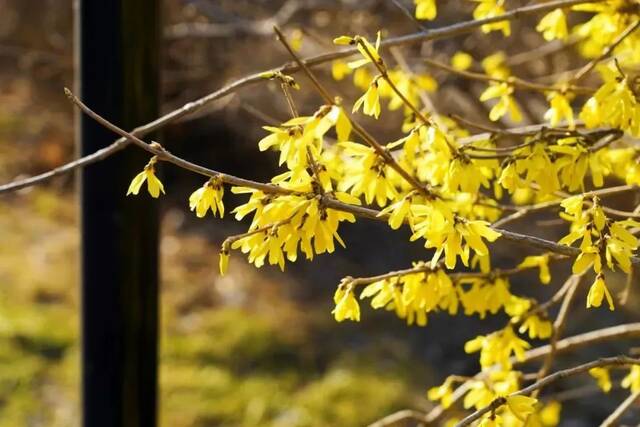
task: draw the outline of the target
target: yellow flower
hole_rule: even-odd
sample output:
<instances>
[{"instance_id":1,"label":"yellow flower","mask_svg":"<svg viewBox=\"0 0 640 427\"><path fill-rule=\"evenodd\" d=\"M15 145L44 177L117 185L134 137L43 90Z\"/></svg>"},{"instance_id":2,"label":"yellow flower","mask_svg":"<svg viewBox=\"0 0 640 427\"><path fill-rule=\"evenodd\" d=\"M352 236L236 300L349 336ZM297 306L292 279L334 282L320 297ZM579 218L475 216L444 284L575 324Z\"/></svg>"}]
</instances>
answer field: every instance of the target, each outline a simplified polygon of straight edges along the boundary
<instances>
[{"instance_id":1,"label":"yellow flower","mask_svg":"<svg viewBox=\"0 0 640 427\"><path fill-rule=\"evenodd\" d=\"M467 70L472 65L473 61L473 57L467 53L460 51L455 53L451 60L451 66L457 70L462 71Z\"/></svg>"},{"instance_id":2,"label":"yellow flower","mask_svg":"<svg viewBox=\"0 0 640 427\"><path fill-rule=\"evenodd\" d=\"M486 188L490 187L489 179L493 177L493 170L498 168L497 160L472 160L463 155L455 155L449 164L444 180L444 188L446 192L454 193L459 189L461 192L474 194L478 193L481 186Z\"/></svg>"},{"instance_id":3,"label":"yellow flower","mask_svg":"<svg viewBox=\"0 0 640 427\"><path fill-rule=\"evenodd\" d=\"M465 343L464 349L466 353L471 353L480 351L480 364L483 369L489 368L496 364L501 364L504 369L510 369L512 365L510 358L513 352L517 360L524 360L525 350L531 347L529 343L519 338L514 332L510 325L504 329L485 336L479 336Z\"/></svg>"},{"instance_id":4,"label":"yellow flower","mask_svg":"<svg viewBox=\"0 0 640 427\"><path fill-rule=\"evenodd\" d=\"M598 251L598 249L592 246L589 246L582 249L582 252L578 256L574 262L572 269L573 274L582 274L593 265L595 273L600 273L602 268L601 265L601 257Z\"/></svg>"},{"instance_id":5,"label":"yellow flower","mask_svg":"<svg viewBox=\"0 0 640 427\"><path fill-rule=\"evenodd\" d=\"M509 396L506 398L508 407L515 416L522 421L525 421L529 415L530 415L535 411L535 407L538 401L534 398L522 395L516 395L512 396Z\"/></svg>"},{"instance_id":6,"label":"yellow flower","mask_svg":"<svg viewBox=\"0 0 640 427\"><path fill-rule=\"evenodd\" d=\"M352 72L352 69L348 66L346 62L341 60L336 60L332 62L332 67L331 69L333 78L338 81L343 79Z\"/></svg>"},{"instance_id":7,"label":"yellow flower","mask_svg":"<svg viewBox=\"0 0 640 427\"><path fill-rule=\"evenodd\" d=\"M391 168L387 166L384 160L377 154L373 148L361 144L350 142L344 142L339 145L344 148L345 159L344 162L344 177L340 183L338 189L342 191L349 191L350 194L355 197L365 196L365 200L369 205L375 201L380 207L386 206L387 200L395 200L398 195L395 184L389 178L393 172Z\"/></svg>"},{"instance_id":8,"label":"yellow flower","mask_svg":"<svg viewBox=\"0 0 640 427\"><path fill-rule=\"evenodd\" d=\"M608 369L604 368L597 367L589 370L589 374L596 379L599 387L606 393L607 393L612 389L612 385Z\"/></svg>"},{"instance_id":9,"label":"yellow flower","mask_svg":"<svg viewBox=\"0 0 640 427\"><path fill-rule=\"evenodd\" d=\"M303 42L304 36L302 29L297 28L292 31L290 36L289 41L293 50L297 52L301 50Z\"/></svg>"},{"instance_id":10,"label":"yellow flower","mask_svg":"<svg viewBox=\"0 0 640 427\"><path fill-rule=\"evenodd\" d=\"M434 20L437 14L436 0L414 0L415 6L416 4L416 9L415 14L416 18L423 20Z\"/></svg>"},{"instance_id":11,"label":"yellow flower","mask_svg":"<svg viewBox=\"0 0 640 427\"><path fill-rule=\"evenodd\" d=\"M540 189L536 192L546 195L559 190L560 186L555 164L552 160L547 150L546 144L540 144L536 143L533 147L525 147L515 153L522 159L517 160L515 173L523 177L523 181L527 186L533 182L539 185ZM517 187L517 191L523 189Z\"/></svg>"},{"instance_id":12,"label":"yellow flower","mask_svg":"<svg viewBox=\"0 0 640 427\"><path fill-rule=\"evenodd\" d=\"M518 268L522 268L539 267L539 278L542 284L546 284L550 283L551 277L549 267L549 255L531 256L527 256L518 266Z\"/></svg>"},{"instance_id":13,"label":"yellow flower","mask_svg":"<svg viewBox=\"0 0 640 427\"><path fill-rule=\"evenodd\" d=\"M155 198L159 198L160 192L165 193L163 183L155 176L155 168L154 166L157 160L154 156L145 167L143 171L136 175L131 182L127 192L127 195L133 194L138 195L140 189L144 182L147 182L148 193Z\"/></svg>"},{"instance_id":14,"label":"yellow flower","mask_svg":"<svg viewBox=\"0 0 640 427\"><path fill-rule=\"evenodd\" d=\"M505 53L501 51L495 53L484 58L481 63L483 68L487 74L493 77L501 79L505 79L509 77L511 73L511 71L507 64L507 57Z\"/></svg>"},{"instance_id":15,"label":"yellow flower","mask_svg":"<svg viewBox=\"0 0 640 427\"><path fill-rule=\"evenodd\" d=\"M569 101L565 95L559 92L554 91L549 94L547 98L550 103L550 107L544 115L545 120L549 121L551 126L554 127L558 125L565 118L570 128L574 128L575 124L573 112Z\"/></svg>"},{"instance_id":16,"label":"yellow flower","mask_svg":"<svg viewBox=\"0 0 640 427\"><path fill-rule=\"evenodd\" d=\"M427 395L428 399L434 401L440 401L442 405L445 409L449 407L453 400L453 382L452 378L447 378L443 384L439 386L432 388L428 390Z\"/></svg>"},{"instance_id":17,"label":"yellow flower","mask_svg":"<svg viewBox=\"0 0 640 427\"><path fill-rule=\"evenodd\" d=\"M605 283L603 274L598 274L595 281L592 285L590 289L588 294L586 308L595 307L600 307L605 296L610 310L613 311L614 309L614 305L612 297Z\"/></svg>"},{"instance_id":18,"label":"yellow flower","mask_svg":"<svg viewBox=\"0 0 640 427\"><path fill-rule=\"evenodd\" d=\"M514 122L520 122L522 119L522 114L519 107L512 96L514 88L506 83L492 83L481 95L479 99L484 102L491 99L498 98L498 102L493 106L490 112L489 117L491 121L497 121L502 117L509 113L511 118Z\"/></svg>"},{"instance_id":19,"label":"yellow flower","mask_svg":"<svg viewBox=\"0 0 640 427\"><path fill-rule=\"evenodd\" d=\"M478 3L478 4L473 13L474 20L480 20L497 16L503 15L505 12L504 6L505 0L472 0ZM511 33L511 29L509 20L482 25L481 29L484 33L488 33L492 31L501 31L505 37L509 36Z\"/></svg>"},{"instance_id":20,"label":"yellow flower","mask_svg":"<svg viewBox=\"0 0 640 427\"><path fill-rule=\"evenodd\" d=\"M229 259L230 255L229 250L228 248L223 247L220 252L219 255L219 270L221 275L224 276L228 270Z\"/></svg>"},{"instance_id":21,"label":"yellow flower","mask_svg":"<svg viewBox=\"0 0 640 427\"><path fill-rule=\"evenodd\" d=\"M399 201L390 205L381 211L377 216L383 216L390 213L388 223L391 228L395 230L401 227L407 217L408 218L410 216L411 208L411 204L410 197L405 197Z\"/></svg>"},{"instance_id":22,"label":"yellow flower","mask_svg":"<svg viewBox=\"0 0 640 427\"><path fill-rule=\"evenodd\" d=\"M366 38L357 35L353 37L347 36L342 36L338 37L333 40L334 44L339 45L355 45L363 57L363 58L355 61L349 62L348 65L351 69L359 68L371 62L371 57L375 61L382 61L379 52L381 37L381 32L378 30L375 46L370 43Z\"/></svg>"},{"instance_id":23,"label":"yellow flower","mask_svg":"<svg viewBox=\"0 0 640 427\"><path fill-rule=\"evenodd\" d=\"M374 79L369 86L367 90L364 95L355 102L352 112L356 113L355 112L359 110L362 105L363 107L363 113L372 116L377 119L379 117L381 109L380 104L378 88L378 83L377 79Z\"/></svg>"},{"instance_id":24,"label":"yellow flower","mask_svg":"<svg viewBox=\"0 0 640 427\"><path fill-rule=\"evenodd\" d=\"M354 41L353 37L347 36L339 36L333 40L333 43L337 45L349 45L354 43Z\"/></svg>"},{"instance_id":25,"label":"yellow flower","mask_svg":"<svg viewBox=\"0 0 640 427\"><path fill-rule=\"evenodd\" d=\"M198 217L202 219L210 208L215 217L218 211L221 218L224 216L224 207L222 199L224 192L224 188L220 179L215 178L211 178L200 188L192 193L189 199L190 211L195 210Z\"/></svg>"},{"instance_id":26,"label":"yellow flower","mask_svg":"<svg viewBox=\"0 0 640 427\"><path fill-rule=\"evenodd\" d=\"M506 189L512 194L522 186L522 180L518 174L516 166L516 162L512 161L507 161L506 166L502 170L499 177L498 182L502 187Z\"/></svg>"},{"instance_id":27,"label":"yellow flower","mask_svg":"<svg viewBox=\"0 0 640 427\"><path fill-rule=\"evenodd\" d=\"M258 144L260 151L265 151L273 147L280 151L279 165L286 164L288 169L294 172L294 180L299 180L308 166L309 152L317 158L322 148L322 141L326 133L335 126L339 138L347 138L351 129L351 125L342 108L334 105L330 106L325 106L320 107L312 116L301 116L289 120L278 127L270 126L262 127L270 133L260 140Z\"/></svg>"},{"instance_id":28,"label":"yellow flower","mask_svg":"<svg viewBox=\"0 0 640 427\"><path fill-rule=\"evenodd\" d=\"M519 390L519 382L520 374L514 371L493 370L488 372L488 378L484 378L470 382L470 390L464 398L463 405L467 409L473 407L480 409L490 404L496 398L500 396L504 396Z\"/></svg>"},{"instance_id":29,"label":"yellow flower","mask_svg":"<svg viewBox=\"0 0 640 427\"><path fill-rule=\"evenodd\" d=\"M624 130L635 136L640 135L640 106L626 76L621 76L616 72L609 71L601 73L605 81L604 83L584 105L580 114L580 118L584 121L586 126L590 128L606 125Z\"/></svg>"},{"instance_id":30,"label":"yellow flower","mask_svg":"<svg viewBox=\"0 0 640 427\"><path fill-rule=\"evenodd\" d=\"M503 426L503 421L501 415L491 414L482 419L478 425L478 427L499 427Z\"/></svg>"},{"instance_id":31,"label":"yellow flower","mask_svg":"<svg viewBox=\"0 0 640 427\"><path fill-rule=\"evenodd\" d=\"M622 221L617 221L610 224L609 229L609 237L606 242L605 258L610 269L614 269L614 266L618 266L624 273L630 273L631 269L631 257L638 247L640 241L627 229L631 227L638 227L640 224L636 221L629 219Z\"/></svg>"},{"instance_id":32,"label":"yellow flower","mask_svg":"<svg viewBox=\"0 0 640 427\"><path fill-rule=\"evenodd\" d=\"M568 37L568 33L566 17L562 9L558 8L549 13L543 17L536 28L537 31L542 32L545 40L550 41L557 39L564 39Z\"/></svg>"},{"instance_id":33,"label":"yellow flower","mask_svg":"<svg viewBox=\"0 0 640 427\"><path fill-rule=\"evenodd\" d=\"M637 393L635 392L640 392L640 364L632 366L628 375L623 378L621 384L623 388L629 388L632 392Z\"/></svg>"},{"instance_id":34,"label":"yellow flower","mask_svg":"<svg viewBox=\"0 0 640 427\"><path fill-rule=\"evenodd\" d=\"M520 333L524 333L528 331L529 338L534 339L538 338L543 339L549 338L551 336L553 327L549 320L544 320L535 315L531 315L526 318L518 330Z\"/></svg>"},{"instance_id":35,"label":"yellow flower","mask_svg":"<svg viewBox=\"0 0 640 427\"><path fill-rule=\"evenodd\" d=\"M560 415L562 407L560 403L556 401L551 401L538 413L539 417L541 426L548 427L557 426L560 421Z\"/></svg>"},{"instance_id":36,"label":"yellow flower","mask_svg":"<svg viewBox=\"0 0 640 427\"><path fill-rule=\"evenodd\" d=\"M346 286L341 284L336 291L334 295L334 302L336 305L332 313L337 321L341 322L348 319L349 320L360 321L360 309L357 301L350 286Z\"/></svg>"}]
</instances>

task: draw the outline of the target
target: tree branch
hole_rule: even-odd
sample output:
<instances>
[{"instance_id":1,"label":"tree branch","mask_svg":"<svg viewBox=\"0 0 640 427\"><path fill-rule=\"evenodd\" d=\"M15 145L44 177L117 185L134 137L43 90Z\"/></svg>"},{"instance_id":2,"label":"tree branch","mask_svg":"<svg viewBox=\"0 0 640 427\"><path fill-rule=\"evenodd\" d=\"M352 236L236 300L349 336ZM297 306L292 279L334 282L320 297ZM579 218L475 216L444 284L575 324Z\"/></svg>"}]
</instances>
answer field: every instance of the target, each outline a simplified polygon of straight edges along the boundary
<instances>
[{"instance_id":1,"label":"tree branch","mask_svg":"<svg viewBox=\"0 0 640 427\"><path fill-rule=\"evenodd\" d=\"M386 48L456 36L473 30L483 25L517 18L525 15L545 12L560 7L568 7L573 5L598 2L598 0L557 0L549 2L518 8L499 16L478 20L471 20L438 28L387 39L382 42L382 47ZM218 90L189 103L131 131L131 135L142 137L198 110L210 103L242 88L263 81L265 72L258 72L244 77L229 84ZM13 191L32 186L96 162L105 158L125 147L132 141L122 137L109 146L95 153L75 160L50 171L31 177L0 185L0 194ZM356 48L349 48L340 51L322 54L307 58L301 61L306 65L311 67L350 56L358 52ZM300 70L300 65L288 63L270 71L279 71L283 73L293 73Z\"/></svg>"},{"instance_id":2,"label":"tree branch","mask_svg":"<svg viewBox=\"0 0 640 427\"><path fill-rule=\"evenodd\" d=\"M631 393L615 410L601 423L600 427L612 427L617 426L619 421L627 410L635 403L640 400L640 391Z\"/></svg>"}]
</instances>

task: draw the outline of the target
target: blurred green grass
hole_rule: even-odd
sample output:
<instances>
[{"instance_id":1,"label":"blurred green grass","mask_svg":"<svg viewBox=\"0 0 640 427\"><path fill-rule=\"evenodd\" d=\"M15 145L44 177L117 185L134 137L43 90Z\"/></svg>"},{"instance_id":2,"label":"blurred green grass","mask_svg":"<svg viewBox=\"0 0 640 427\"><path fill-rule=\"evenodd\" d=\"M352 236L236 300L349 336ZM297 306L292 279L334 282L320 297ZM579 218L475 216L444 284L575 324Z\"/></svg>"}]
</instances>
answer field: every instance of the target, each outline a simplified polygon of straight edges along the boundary
<instances>
[{"instance_id":1,"label":"blurred green grass","mask_svg":"<svg viewBox=\"0 0 640 427\"><path fill-rule=\"evenodd\" d=\"M160 396L161 425L175 427L236 426L362 426L392 411L410 405L417 391L410 386L415 369L406 361L375 358L391 343L383 342L356 349L349 346L328 313L328 306L312 307L300 305L289 297L286 290L295 285L284 276L274 280L235 258L230 277L222 279L217 276L216 248L197 234L184 235L168 220L163 227L162 257L163 261ZM71 196L44 189L36 189L6 199L0 207L0 230L5 242L0 249L0 426L73 426L79 424L79 304L77 280L77 235L74 200Z\"/></svg>"}]
</instances>

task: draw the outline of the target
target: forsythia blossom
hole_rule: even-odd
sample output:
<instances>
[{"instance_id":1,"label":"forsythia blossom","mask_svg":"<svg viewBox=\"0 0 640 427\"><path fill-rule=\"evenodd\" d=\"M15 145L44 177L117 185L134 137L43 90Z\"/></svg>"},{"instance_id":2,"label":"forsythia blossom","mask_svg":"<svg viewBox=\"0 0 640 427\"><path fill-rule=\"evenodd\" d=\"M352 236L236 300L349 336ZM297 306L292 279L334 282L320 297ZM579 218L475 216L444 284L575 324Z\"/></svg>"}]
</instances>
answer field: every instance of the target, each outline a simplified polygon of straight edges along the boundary
<instances>
[{"instance_id":1,"label":"forsythia blossom","mask_svg":"<svg viewBox=\"0 0 640 427\"><path fill-rule=\"evenodd\" d=\"M158 159L154 156L145 167L144 170L134 177L127 191L127 195L133 194L137 196L141 187L146 181L148 191L151 196L155 198L159 197L160 193L165 193L163 184L157 177L155 174L155 165Z\"/></svg>"},{"instance_id":2,"label":"forsythia blossom","mask_svg":"<svg viewBox=\"0 0 640 427\"><path fill-rule=\"evenodd\" d=\"M189 199L190 210L196 211L196 215L200 218L204 217L209 209L210 209L215 217L218 212L221 218L224 216L224 207L222 199L224 192L224 188L220 179L218 178L211 178L200 188L192 193Z\"/></svg>"},{"instance_id":3,"label":"forsythia blossom","mask_svg":"<svg viewBox=\"0 0 640 427\"><path fill-rule=\"evenodd\" d=\"M492 108L489 115L490 120L497 121L508 113L514 122L520 122L522 119L522 114L519 107L512 95L513 93L513 87L512 87L506 83L502 83L498 84L492 84L481 94L480 99L481 101L485 101L496 98L499 100Z\"/></svg>"},{"instance_id":4,"label":"forsythia blossom","mask_svg":"<svg viewBox=\"0 0 640 427\"><path fill-rule=\"evenodd\" d=\"M550 41L556 39L566 39L568 36L568 32L566 20L566 17L563 10L559 8L554 10L543 17L538 26L536 27L537 31L542 32L545 40Z\"/></svg>"},{"instance_id":5,"label":"forsythia blossom","mask_svg":"<svg viewBox=\"0 0 640 427\"><path fill-rule=\"evenodd\" d=\"M425 20L434 20L437 14L437 9L436 0L414 0L416 7L415 15L417 19Z\"/></svg>"},{"instance_id":6,"label":"forsythia blossom","mask_svg":"<svg viewBox=\"0 0 640 427\"><path fill-rule=\"evenodd\" d=\"M477 3L478 3L473 14L474 19L479 20L490 18L504 14L505 12L504 6L505 0L472 0ZM511 28L509 20L505 20L489 24L484 24L481 28L483 32L487 33L493 31L502 31L504 36L509 36L511 33Z\"/></svg>"}]
</instances>

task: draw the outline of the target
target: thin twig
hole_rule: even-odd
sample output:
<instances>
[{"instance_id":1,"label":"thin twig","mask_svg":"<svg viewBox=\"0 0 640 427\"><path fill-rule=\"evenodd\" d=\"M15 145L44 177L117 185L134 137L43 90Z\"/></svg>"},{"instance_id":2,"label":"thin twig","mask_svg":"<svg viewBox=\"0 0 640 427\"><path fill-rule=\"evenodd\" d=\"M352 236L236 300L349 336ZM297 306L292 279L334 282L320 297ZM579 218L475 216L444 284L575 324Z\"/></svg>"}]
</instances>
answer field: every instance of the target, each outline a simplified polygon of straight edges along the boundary
<instances>
[{"instance_id":1,"label":"thin twig","mask_svg":"<svg viewBox=\"0 0 640 427\"><path fill-rule=\"evenodd\" d=\"M415 25L418 30L425 31L429 30L417 19L413 13L402 4L400 0L392 0L392 2L403 14L406 17Z\"/></svg>"},{"instance_id":2,"label":"thin twig","mask_svg":"<svg viewBox=\"0 0 640 427\"><path fill-rule=\"evenodd\" d=\"M562 301L567 292L574 284L573 280L571 280L572 277L575 278L575 276L571 276L550 299L543 303L537 305L530 309L526 314L521 317L525 318L534 315L542 313L546 313L550 308Z\"/></svg>"},{"instance_id":3,"label":"thin twig","mask_svg":"<svg viewBox=\"0 0 640 427\"><path fill-rule=\"evenodd\" d=\"M579 275L573 275L567 280L570 284L563 299L562 304L553 326L553 332L550 341L550 350L537 374L537 379L540 380L546 376L550 372L556 353L557 347L557 343L564 331L568 317L570 307L584 274ZM532 397L537 398L543 387L541 387L532 393Z\"/></svg>"},{"instance_id":4,"label":"thin twig","mask_svg":"<svg viewBox=\"0 0 640 427\"><path fill-rule=\"evenodd\" d=\"M384 48L452 37L471 31L483 25L514 19L525 15L544 12L560 7L568 7L573 5L598 2L594 0L558 0L550 2L518 8L499 16L478 20L471 20L438 28L397 37L384 40L381 44ZM199 110L210 103L244 87L264 81L264 71L248 75L233 82L216 91L206 95L131 131L132 136L142 137ZM80 168L104 159L127 146L131 142L126 138L120 138L110 145L92 154L75 160L50 171L24 179L20 179L0 186L0 194L17 190L35 185L61 175L72 172ZM306 66L311 67L350 56L358 52L356 48L348 48L340 51L321 54L301 60ZM302 68L297 64L285 64L271 71L279 71L283 73L293 73L298 71Z\"/></svg>"},{"instance_id":5,"label":"thin twig","mask_svg":"<svg viewBox=\"0 0 640 427\"><path fill-rule=\"evenodd\" d=\"M574 84L580 81L594 69L599 62L605 59L612 54L616 47L617 47L630 35L640 27L640 19L634 23L630 25L607 47L600 56L592 60L579 70L570 81L570 83Z\"/></svg>"},{"instance_id":6,"label":"thin twig","mask_svg":"<svg viewBox=\"0 0 640 427\"><path fill-rule=\"evenodd\" d=\"M502 227L506 224L521 218L531 213L536 212L560 205L565 198L570 195L563 195L561 199L530 205L523 206L517 211L512 214L502 218L493 223L493 227ZM625 192L632 191L638 191L640 187L633 185L620 185L622 186L610 187L598 190L595 190L583 193L584 199L596 196L600 197L614 195ZM617 213L628 215L633 213L624 212L613 210ZM610 208L603 207L603 210L609 210Z\"/></svg>"},{"instance_id":7,"label":"thin twig","mask_svg":"<svg viewBox=\"0 0 640 427\"><path fill-rule=\"evenodd\" d=\"M609 415L600 425L600 427L612 427L617 426L619 421L623 416L626 411L635 403L640 400L640 391L636 391L631 393L616 409L616 410Z\"/></svg>"},{"instance_id":8,"label":"thin twig","mask_svg":"<svg viewBox=\"0 0 640 427\"><path fill-rule=\"evenodd\" d=\"M554 85L550 86L528 81L517 77L512 76L508 78L500 78L481 73L479 73L463 70L459 70L447 64L430 59L424 58L423 60L427 65L459 76L467 79L479 81L499 83L503 83L516 88L538 92L561 91L566 90L580 94L591 94L596 91L591 88L581 87L573 85Z\"/></svg>"},{"instance_id":9,"label":"thin twig","mask_svg":"<svg viewBox=\"0 0 640 427\"><path fill-rule=\"evenodd\" d=\"M150 153L157 156L158 160L169 162L183 169L188 170L209 177L217 177L227 184L244 187L248 187L269 193L280 194L292 194L292 191L272 184L268 184L252 181L216 171L188 161L172 154L157 143L148 144L137 136L125 131L112 123L88 107L69 90L65 88L65 93L73 103L82 111L101 125L133 143L137 146Z\"/></svg>"}]
</instances>

